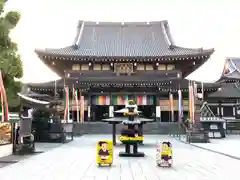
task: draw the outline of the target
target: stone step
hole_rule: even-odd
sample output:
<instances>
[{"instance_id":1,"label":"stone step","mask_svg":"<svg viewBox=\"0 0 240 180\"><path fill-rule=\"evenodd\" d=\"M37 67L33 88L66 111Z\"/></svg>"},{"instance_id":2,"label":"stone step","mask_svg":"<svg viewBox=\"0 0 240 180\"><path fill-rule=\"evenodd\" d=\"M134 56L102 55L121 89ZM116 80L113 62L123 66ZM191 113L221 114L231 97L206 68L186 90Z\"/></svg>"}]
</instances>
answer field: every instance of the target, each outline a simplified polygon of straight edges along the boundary
<instances>
[{"instance_id":1,"label":"stone step","mask_svg":"<svg viewBox=\"0 0 240 180\"><path fill-rule=\"evenodd\" d=\"M208 143L209 141L209 139L208 134L207 134L203 132L192 132L188 131L186 135L187 135L187 141L190 143Z\"/></svg>"},{"instance_id":2,"label":"stone step","mask_svg":"<svg viewBox=\"0 0 240 180\"><path fill-rule=\"evenodd\" d=\"M85 122L87 123L79 124L75 124L73 129L74 135L91 134L111 134L112 132L112 125L106 123L100 122ZM167 134L172 133L172 134L176 133L181 134L185 134L183 129L181 129L179 128L177 123L164 123L154 122L152 123L144 124L143 129L143 133L146 134ZM116 130L117 134L121 134L120 133L123 128L128 128L122 124L118 124L116 127Z\"/></svg>"}]
</instances>

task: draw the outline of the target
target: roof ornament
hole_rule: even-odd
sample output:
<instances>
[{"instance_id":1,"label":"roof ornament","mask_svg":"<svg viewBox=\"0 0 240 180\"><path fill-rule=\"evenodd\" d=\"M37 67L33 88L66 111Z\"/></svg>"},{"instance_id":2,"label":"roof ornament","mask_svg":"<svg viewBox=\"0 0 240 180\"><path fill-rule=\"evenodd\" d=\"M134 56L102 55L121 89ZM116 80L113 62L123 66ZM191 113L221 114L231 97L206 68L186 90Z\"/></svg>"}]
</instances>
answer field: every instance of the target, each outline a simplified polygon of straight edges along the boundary
<instances>
[{"instance_id":1,"label":"roof ornament","mask_svg":"<svg viewBox=\"0 0 240 180\"><path fill-rule=\"evenodd\" d=\"M79 33L77 39L74 46L76 48L78 48L78 46L80 43L83 32L84 28L84 22L83 20L79 31Z\"/></svg>"}]
</instances>

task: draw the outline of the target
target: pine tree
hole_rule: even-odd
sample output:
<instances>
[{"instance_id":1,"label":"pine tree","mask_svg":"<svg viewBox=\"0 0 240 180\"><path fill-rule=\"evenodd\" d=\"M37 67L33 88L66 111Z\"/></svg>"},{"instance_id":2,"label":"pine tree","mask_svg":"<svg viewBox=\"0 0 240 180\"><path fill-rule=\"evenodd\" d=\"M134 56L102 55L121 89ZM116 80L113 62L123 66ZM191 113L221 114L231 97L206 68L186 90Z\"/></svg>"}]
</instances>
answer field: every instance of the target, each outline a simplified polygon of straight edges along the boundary
<instances>
[{"instance_id":1,"label":"pine tree","mask_svg":"<svg viewBox=\"0 0 240 180\"><path fill-rule=\"evenodd\" d=\"M20 14L21 13L12 11L5 13L4 14L4 9L6 2L6 0L0 0L0 67L2 74L4 84L6 91L8 102L10 109L18 106L20 102L19 98L16 94L21 91L21 83L14 80L17 78L21 78L23 75L23 71L22 62L19 54L18 53L18 47L16 43L11 40L10 36L9 36L12 29L15 28L20 18Z\"/></svg>"}]
</instances>

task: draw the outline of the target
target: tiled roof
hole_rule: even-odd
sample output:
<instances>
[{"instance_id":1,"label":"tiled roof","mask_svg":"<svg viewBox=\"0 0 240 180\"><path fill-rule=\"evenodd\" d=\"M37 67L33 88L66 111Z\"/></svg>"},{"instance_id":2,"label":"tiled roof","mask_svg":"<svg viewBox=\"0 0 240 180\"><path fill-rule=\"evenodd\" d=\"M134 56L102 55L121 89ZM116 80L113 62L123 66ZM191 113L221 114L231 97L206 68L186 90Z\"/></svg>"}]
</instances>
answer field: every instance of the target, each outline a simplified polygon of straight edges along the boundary
<instances>
[{"instance_id":1,"label":"tiled roof","mask_svg":"<svg viewBox=\"0 0 240 180\"><path fill-rule=\"evenodd\" d=\"M240 89L238 85L234 84L226 84L224 85L217 91L208 95L209 98L239 98L240 96Z\"/></svg>"},{"instance_id":2,"label":"tiled roof","mask_svg":"<svg viewBox=\"0 0 240 180\"><path fill-rule=\"evenodd\" d=\"M230 83L239 82L240 78L240 58L227 58L225 61L225 66L224 66L222 74L220 78L217 82L220 83Z\"/></svg>"},{"instance_id":3,"label":"tiled roof","mask_svg":"<svg viewBox=\"0 0 240 180\"><path fill-rule=\"evenodd\" d=\"M49 82L39 83L31 83L25 84L30 87L43 88L43 89L46 88L54 88L55 86L55 81L47 81ZM59 89L59 87L62 88L64 87L64 80L62 79L58 79L60 80L56 80L56 85Z\"/></svg>"},{"instance_id":4,"label":"tiled roof","mask_svg":"<svg viewBox=\"0 0 240 180\"><path fill-rule=\"evenodd\" d=\"M205 50L201 48L197 49L185 48L177 46L174 43L171 36L168 23L167 21L134 23L124 23L102 22L98 23L94 22L79 21L78 31L74 45L65 48L57 49L45 49L44 51L36 50L37 53L43 55L69 56L98 57L155 57L178 56L182 56L191 55L195 56L202 55L210 55L213 53L213 49Z\"/></svg>"},{"instance_id":5,"label":"tiled roof","mask_svg":"<svg viewBox=\"0 0 240 180\"><path fill-rule=\"evenodd\" d=\"M171 80L172 83L168 85L165 85L161 88L170 89L180 89L178 88L184 89L188 89L189 87L189 80L185 79L180 80L176 79ZM220 84L212 83L205 83L203 84L204 90L214 91L218 89L221 85ZM202 87L201 83L200 82L196 82L197 84L198 89L201 89Z\"/></svg>"}]
</instances>

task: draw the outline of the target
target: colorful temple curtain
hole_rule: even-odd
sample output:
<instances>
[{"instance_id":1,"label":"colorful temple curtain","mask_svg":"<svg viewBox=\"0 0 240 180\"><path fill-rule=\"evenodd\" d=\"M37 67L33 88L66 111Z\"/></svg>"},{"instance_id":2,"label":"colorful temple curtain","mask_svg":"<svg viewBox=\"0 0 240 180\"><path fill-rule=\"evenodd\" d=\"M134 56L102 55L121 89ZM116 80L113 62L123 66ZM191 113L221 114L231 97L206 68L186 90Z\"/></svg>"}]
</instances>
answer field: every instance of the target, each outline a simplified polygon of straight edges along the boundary
<instances>
[{"instance_id":1,"label":"colorful temple curtain","mask_svg":"<svg viewBox=\"0 0 240 180\"><path fill-rule=\"evenodd\" d=\"M1 122L4 122L9 120L8 104L7 99L5 88L3 83L2 74L0 70L0 88L1 108L2 111Z\"/></svg>"},{"instance_id":2,"label":"colorful temple curtain","mask_svg":"<svg viewBox=\"0 0 240 180\"><path fill-rule=\"evenodd\" d=\"M110 97L106 95L101 95L97 96L93 96L92 99L92 104L97 105L110 105Z\"/></svg>"},{"instance_id":3,"label":"colorful temple curtain","mask_svg":"<svg viewBox=\"0 0 240 180\"><path fill-rule=\"evenodd\" d=\"M113 105L126 105L126 103L130 100L135 100L133 95L113 95L112 97Z\"/></svg>"},{"instance_id":4,"label":"colorful temple curtain","mask_svg":"<svg viewBox=\"0 0 240 180\"><path fill-rule=\"evenodd\" d=\"M140 95L136 97L137 101L137 104L140 105L154 105L154 96L152 95Z\"/></svg>"}]
</instances>

